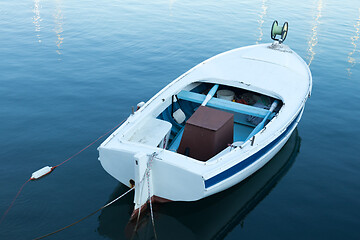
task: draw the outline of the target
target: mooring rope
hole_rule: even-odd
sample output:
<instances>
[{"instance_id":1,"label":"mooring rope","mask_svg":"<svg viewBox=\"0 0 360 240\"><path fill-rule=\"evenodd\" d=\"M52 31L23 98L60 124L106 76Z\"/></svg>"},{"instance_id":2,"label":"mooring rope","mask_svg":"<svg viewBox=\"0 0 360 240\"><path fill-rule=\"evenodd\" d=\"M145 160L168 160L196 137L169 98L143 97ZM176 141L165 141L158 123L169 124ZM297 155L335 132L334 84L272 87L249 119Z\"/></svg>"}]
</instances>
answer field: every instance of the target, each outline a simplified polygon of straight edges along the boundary
<instances>
[{"instance_id":1,"label":"mooring rope","mask_svg":"<svg viewBox=\"0 0 360 240\"><path fill-rule=\"evenodd\" d=\"M141 188L139 194L139 198L141 199L143 191L143 189L144 185L142 184L145 179L146 175L147 177L147 172L150 171L150 166L152 166L148 163L152 160L151 156L154 156L152 155L154 154L150 155L150 157L147 163L147 168L145 170L144 174L142 178L138 184L139 187ZM140 205L139 210L137 216L137 220L135 226L131 239L133 239L135 233L136 233L138 225L140 218L142 205L141 207Z\"/></svg>"},{"instance_id":2,"label":"mooring rope","mask_svg":"<svg viewBox=\"0 0 360 240\"><path fill-rule=\"evenodd\" d=\"M7 210L5 211L0 221L0 225L2 222L5 218L8 213L12 207L14 203L22 191L22 190L27 183L32 179L30 178L24 183L22 184L24 185L22 185L14 198L11 203Z\"/></svg>"},{"instance_id":3,"label":"mooring rope","mask_svg":"<svg viewBox=\"0 0 360 240\"><path fill-rule=\"evenodd\" d=\"M157 236L155 226L153 211L152 204L150 189L150 171L148 171L147 175L148 191L148 200L149 198L150 211L152 223L155 239L157 239ZM153 153L152 159L153 158L155 157Z\"/></svg>"},{"instance_id":4,"label":"mooring rope","mask_svg":"<svg viewBox=\"0 0 360 240\"><path fill-rule=\"evenodd\" d=\"M122 124L125 120L124 120L111 129L104 134L99 137L94 141L87 145L87 146L71 156L64 161L57 165L51 168L51 171L43 175L44 176L48 174L54 170L56 168L67 162L91 146L104 137ZM22 191L25 185L30 181L38 179L39 178L29 178L21 187L8 208L4 213L0 220L0 226L1 224L10 210L13 206L16 200Z\"/></svg>"},{"instance_id":5,"label":"mooring rope","mask_svg":"<svg viewBox=\"0 0 360 240\"><path fill-rule=\"evenodd\" d=\"M118 124L108 131L99 137L84 148L79 151L71 156L67 159L59 164L51 168L53 168L54 169L62 165L70 160L81 153L82 152L94 144L101 139L107 135L122 124L125 120L124 120Z\"/></svg>"},{"instance_id":6,"label":"mooring rope","mask_svg":"<svg viewBox=\"0 0 360 240\"><path fill-rule=\"evenodd\" d=\"M123 194L112 201L105 205L95 211L73 223L68 225L53 232L47 234L40 237L34 238L34 240L38 240L47 237L64 230L75 225L88 218L105 208L109 206L123 197L133 190L134 190L134 188L130 188L129 190L124 193Z\"/></svg>"},{"instance_id":7,"label":"mooring rope","mask_svg":"<svg viewBox=\"0 0 360 240\"><path fill-rule=\"evenodd\" d=\"M150 206L150 211L151 215L152 223L155 239L157 239L156 231L155 226L153 214L152 203L151 199L150 186L150 172L152 163L154 159L155 157L156 159L157 153L155 152L150 155L149 154L149 159L147 163L147 167L141 180L138 185L138 186L142 188L140 190L140 194L139 198L141 199L142 194L144 185L142 183L145 179L146 178L147 179L148 191L148 198ZM142 206L140 206L138 212L137 219L133 233L131 238L132 240L137 230L138 224L140 219L141 211Z\"/></svg>"}]
</instances>

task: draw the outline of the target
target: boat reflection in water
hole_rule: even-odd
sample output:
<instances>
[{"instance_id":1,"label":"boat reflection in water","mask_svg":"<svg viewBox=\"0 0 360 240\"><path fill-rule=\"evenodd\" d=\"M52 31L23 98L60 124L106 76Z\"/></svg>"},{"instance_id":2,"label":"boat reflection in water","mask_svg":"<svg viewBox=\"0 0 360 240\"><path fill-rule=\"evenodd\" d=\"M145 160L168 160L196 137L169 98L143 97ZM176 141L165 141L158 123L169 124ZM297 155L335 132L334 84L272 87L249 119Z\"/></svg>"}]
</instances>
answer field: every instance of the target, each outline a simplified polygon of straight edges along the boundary
<instances>
[{"instance_id":1,"label":"boat reflection in water","mask_svg":"<svg viewBox=\"0 0 360 240\"><path fill-rule=\"evenodd\" d=\"M242 222L247 214L261 201L266 197L290 168L294 162L299 151L301 140L296 129L288 141L275 157L262 168L249 178L237 185L225 191L204 199L194 202L171 202L155 206L155 224L157 237L160 239L223 239L231 230ZM108 208L103 209L99 217L99 222L98 233L112 239L122 239L126 236L131 236L133 231L134 223L127 223L133 210L133 195L131 193ZM134 235L134 239L153 239L154 235L150 215L148 214L141 218L137 231ZM119 185L110 197L110 200L114 199L122 193L126 191L127 187Z\"/></svg>"}]
</instances>

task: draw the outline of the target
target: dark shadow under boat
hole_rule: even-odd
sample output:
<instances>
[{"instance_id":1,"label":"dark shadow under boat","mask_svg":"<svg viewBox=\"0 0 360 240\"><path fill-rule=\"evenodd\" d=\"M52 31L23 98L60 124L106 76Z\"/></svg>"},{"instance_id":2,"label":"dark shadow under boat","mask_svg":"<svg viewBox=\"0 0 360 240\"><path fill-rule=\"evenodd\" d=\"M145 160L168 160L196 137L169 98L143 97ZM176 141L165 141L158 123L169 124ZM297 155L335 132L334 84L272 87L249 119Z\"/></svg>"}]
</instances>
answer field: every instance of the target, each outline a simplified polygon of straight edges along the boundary
<instances>
[{"instance_id":1,"label":"dark shadow under boat","mask_svg":"<svg viewBox=\"0 0 360 240\"><path fill-rule=\"evenodd\" d=\"M158 239L223 239L233 228L242 223L247 214L253 210L271 191L292 166L300 149L301 140L296 128L288 141L280 151L262 168L254 174L242 182L227 190L219 193L207 198L194 202L173 202L155 205L154 208L156 232ZM129 223L128 221L133 210L133 192L107 208L103 209L99 217L99 222L98 233L111 239L124 239L132 235L136 223ZM154 235L150 215L148 212L140 220L134 239L153 239ZM120 183L110 197L109 201L113 200L122 193L129 189Z\"/></svg>"}]
</instances>

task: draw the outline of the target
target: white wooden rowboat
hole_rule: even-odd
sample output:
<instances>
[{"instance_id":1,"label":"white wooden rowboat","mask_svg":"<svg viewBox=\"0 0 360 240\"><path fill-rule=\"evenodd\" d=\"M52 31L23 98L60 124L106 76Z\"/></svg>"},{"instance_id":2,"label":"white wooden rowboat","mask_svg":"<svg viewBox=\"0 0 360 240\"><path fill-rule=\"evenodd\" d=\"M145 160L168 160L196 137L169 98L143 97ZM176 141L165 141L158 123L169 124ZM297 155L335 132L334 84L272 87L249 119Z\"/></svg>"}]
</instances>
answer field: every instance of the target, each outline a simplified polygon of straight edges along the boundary
<instances>
[{"instance_id":1,"label":"white wooden rowboat","mask_svg":"<svg viewBox=\"0 0 360 240\"><path fill-rule=\"evenodd\" d=\"M99 146L99 159L104 169L112 176L122 183L130 187L135 186L135 212L149 200L188 201L195 201L220 192L244 180L263 166L282 148L301 119L306 101L311 94L312 84L312 77L308 66L295 52L285 45L276 41L271 44L263 44L239 48L217 55L199 64L169 84L144 104Z\"/></svg>"}]
</instances>

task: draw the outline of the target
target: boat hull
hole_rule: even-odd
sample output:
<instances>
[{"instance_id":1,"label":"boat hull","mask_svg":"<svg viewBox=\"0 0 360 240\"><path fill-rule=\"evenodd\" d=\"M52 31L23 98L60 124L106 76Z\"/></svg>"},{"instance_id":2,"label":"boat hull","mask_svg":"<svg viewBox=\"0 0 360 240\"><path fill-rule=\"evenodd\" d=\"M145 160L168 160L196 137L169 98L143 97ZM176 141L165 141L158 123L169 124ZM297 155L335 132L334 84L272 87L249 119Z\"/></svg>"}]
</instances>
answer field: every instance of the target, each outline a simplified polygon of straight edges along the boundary
<instances>
[{"instance_id":1,"label":"boat hull","mask_svg":"<svg viewBox=\"0 0 360 240\"><path fill-rule=\"evenodd\" d=\"M241 155L236 159L234 165L225 169L216 175L205 177L206 173L202 174L197 174L191 171L168 164L161 158L153 158L154 162L151 171L152 191L156 197L170 201L195 201L217 193L229 188L241 182L263 167L285 144L296 127L302 116L304 108L301 108L296 116L294 116L294 120L285 128L280 130L281 134L264 146L260 147L249 156L245 158ZM135 159L130 153L128 157L121 152L111 154L115 154L110 158L109 156L100 161L102 165L107 172L126 186L132 187L128 179L136 179L135 172L135 161L140 161ZM128 161L125 159L133 159ZM145 193L147 191L145 185ZM203 165L204 169L207 166Z\"/></svg>"}]
</instances>

